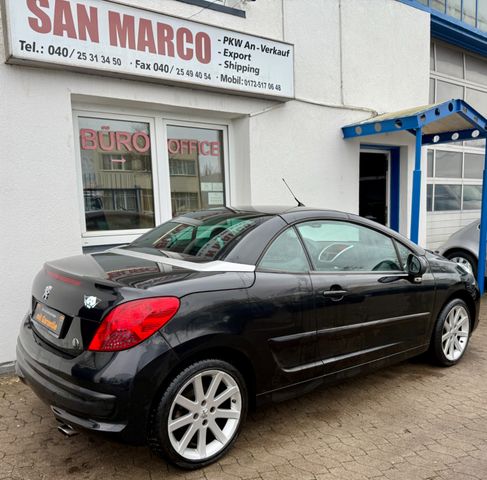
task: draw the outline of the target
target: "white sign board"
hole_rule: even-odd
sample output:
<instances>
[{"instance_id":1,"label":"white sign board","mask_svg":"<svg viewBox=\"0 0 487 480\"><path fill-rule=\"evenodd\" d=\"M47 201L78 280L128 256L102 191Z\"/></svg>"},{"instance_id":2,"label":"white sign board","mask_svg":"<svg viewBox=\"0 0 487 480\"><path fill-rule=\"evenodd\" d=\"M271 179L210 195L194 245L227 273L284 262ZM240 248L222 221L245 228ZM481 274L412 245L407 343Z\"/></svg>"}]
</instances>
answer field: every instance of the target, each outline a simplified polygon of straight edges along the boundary
<instances>
[{"instance_id":1,"label":"white sign board","mask_svg":"<svg viewBox=\"0 0 487 480\"><path fill-rule=\"evenodd\" d=\"M95 70L102 73L143 77L174 83L182 83L209 88L223 89L236 92L286 98L294 98L294 45L287 44L118 4L110 1L96 0L4 0L7 25L8 63L42 63L79 69Z\"/></svg>"}]
</instances>

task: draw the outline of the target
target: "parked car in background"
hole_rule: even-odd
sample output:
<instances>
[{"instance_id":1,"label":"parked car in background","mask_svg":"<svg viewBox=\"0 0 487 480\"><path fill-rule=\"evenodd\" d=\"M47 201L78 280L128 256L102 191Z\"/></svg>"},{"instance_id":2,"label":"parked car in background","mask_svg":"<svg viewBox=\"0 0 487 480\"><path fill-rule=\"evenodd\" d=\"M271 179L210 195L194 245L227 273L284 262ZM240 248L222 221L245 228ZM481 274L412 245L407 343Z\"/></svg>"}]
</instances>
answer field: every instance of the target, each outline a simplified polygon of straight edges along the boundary
<instances>
[{"instance_id":1,"label":"parked car in background","mask_svg":"<svg viewBox=\"0 0 487 480\"><path fill-rule=\"evenodd\" d=\"M185 214L154 228L128 246L47 262L34 280L31 299L17 342L17 374L47 403L58 420L69 426L119 434L131 442L147 442L154 452L185 468L198 468L219 459L234 443L251 405L292 398L322 384L357 375L428 351L435 362L448 368L462 359L479 318L479 291L471 273L440 256L426 251L392 230L357 215L302 207L219 208Z\"/></svg>"},{"instance_id":2,"label":"parked car in background","mask_svg":"<svg viewBox=\"0 0 487 480\"><path fill-rule=\"evenodd\" d=\"M480 225L479 220L478 219L452 234L447 241L439 248L437 252L453 262L460 264L472 272L475 277L477 276L479 243L480 239Z\"/></svg>"}]
</instances>

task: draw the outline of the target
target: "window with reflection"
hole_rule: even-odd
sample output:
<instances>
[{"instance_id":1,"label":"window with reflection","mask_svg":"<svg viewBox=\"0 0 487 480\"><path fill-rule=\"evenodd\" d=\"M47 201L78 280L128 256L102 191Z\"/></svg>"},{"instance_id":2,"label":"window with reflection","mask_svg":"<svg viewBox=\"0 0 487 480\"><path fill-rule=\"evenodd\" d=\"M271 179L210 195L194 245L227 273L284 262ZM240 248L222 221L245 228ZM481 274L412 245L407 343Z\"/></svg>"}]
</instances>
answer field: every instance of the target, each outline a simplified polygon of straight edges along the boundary
<instances>
[{"instance_id":1,"label":"window with reflection","mask_svg":"<svg viewBox=\"0 0 487 480\"><path fill-rule=\"evenodd\" d=\"M87 232L141 229L151 228L155 225L150 131L149 123L85 117L79 117L79 131L83 190L86 228Z\"/></svg>"},{"instance_id":2,"label":"window with reflection","mask_svg":"<svg viewBox=\"0 0 487 480\"><path fill-rule=\"evenodd\" d=\"M450 211L461 210L461 197L462 185L436 184L434 191L434 211Z\"/></svg>"},{"instance_id":3,"label":"window with reflection","mask_svg":"<svg viewBox=\"0 0 487 480\"><path fill-rule=\"evenodd\" d=\"M369 272L398 271L403 270L393 242L390 237L364 226L342 221L318 220L301 223L297 227L307 249L315 270L324 272L343 271L364 271Z\"/></svg>"},{"instance_id":4,"label":"window with reflection","mask_svg":"<svg viewBox=\"0 0 487 480\"><path fill-rule=\"evenodd\" d=\"M480 210L481 206L482 192L482 185L464 185L463 190L463 210Z\"/></svg>"},{"instance_id":5,"label":"window with reflection","mask_svg":"<svg viewBox=\"0 0 487 480\"><path fill-rule=\"evenodd\" d=\"M167 130L167 146L169 162L171 192L172 214L175 216L195 210L225 206L225 184L223 131L219 129L200 128L175 125L168 125Z\"/></svg>"}]
</instances>

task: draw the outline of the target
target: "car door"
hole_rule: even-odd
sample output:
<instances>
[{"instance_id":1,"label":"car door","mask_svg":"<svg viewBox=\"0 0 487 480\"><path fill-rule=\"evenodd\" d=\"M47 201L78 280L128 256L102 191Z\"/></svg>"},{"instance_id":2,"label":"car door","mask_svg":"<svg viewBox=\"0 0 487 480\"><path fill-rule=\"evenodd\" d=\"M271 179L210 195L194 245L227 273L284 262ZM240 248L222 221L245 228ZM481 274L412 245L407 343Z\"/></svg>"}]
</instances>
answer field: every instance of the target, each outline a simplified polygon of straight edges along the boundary
<instances>
[{"instance_id":1,"label":"car door","mask_svg":"<svg viewBox=\"0 0 487 480\"><path fill-rule=\"evenodd\" d=\"M257 266L254 285L248 290L251 321L256 323L251 329L254 333L256 344L268 344L268 356L264 369L270 372L269 387L274 389L318 376L321 369L321 363L317 355L316 340L316 325L314 315L314 294L310 276L310 265L303 246L295 229L289 226L270 243Z\"/></svg>"},{"instance_id":2,"label":"car door","mask_svg":"<svg viewBox=\"0 0 487 480\"><path fill-rule=\"evenodd\" d=\"M405 262L410 250L384 233L367 226L348 221L326 220L315 220L298 224L297 229L307 249L312 265L311 279L314 291L318 350L324 365L325 373L331 373L416 349L428 343L435 290L434 277L429 273L425 274L419 284L405 273Z\"/></svg>"}]
</instances>

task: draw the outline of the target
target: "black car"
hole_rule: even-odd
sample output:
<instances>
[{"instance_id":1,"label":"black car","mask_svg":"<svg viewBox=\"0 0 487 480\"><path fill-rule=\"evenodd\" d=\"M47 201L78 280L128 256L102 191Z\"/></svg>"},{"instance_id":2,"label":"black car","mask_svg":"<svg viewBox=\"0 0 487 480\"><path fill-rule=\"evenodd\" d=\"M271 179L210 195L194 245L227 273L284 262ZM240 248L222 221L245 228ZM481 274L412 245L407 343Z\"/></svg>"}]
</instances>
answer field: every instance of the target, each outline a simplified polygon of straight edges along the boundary
<instances>
[{"instance_id":1,"label":"black car","mask_svg":"<svg viewBox=\"0 0 487 480\"><path fill-rule=\"evenodd\" d=\"M154 451L185 469L200 467L221 457L234 442L251 405L290 398L315 386L351 376L429 351L438 364L448 366L458 363L479 320L479 293L473 275L461 266L426 251L383 226L351 214L300 207L290 208L226 208L190 213L156 227L128 246L46 263L34 280L31 306L23 322L17 345L17 373L51 408L56 418L65 424L97 431L116 433L133 442L148 442Z\"/></svg>"}]
</instances>

